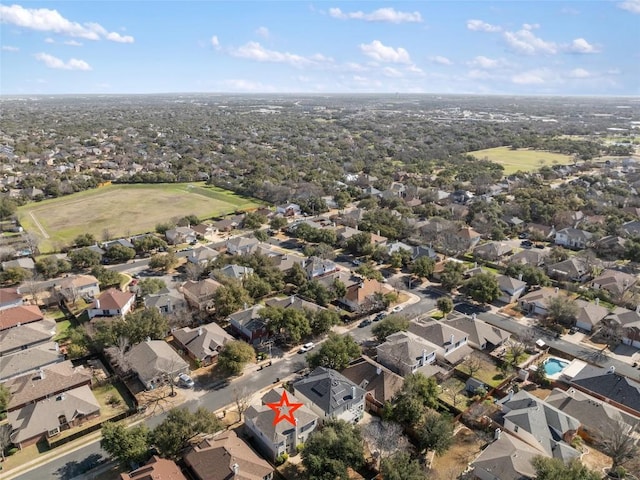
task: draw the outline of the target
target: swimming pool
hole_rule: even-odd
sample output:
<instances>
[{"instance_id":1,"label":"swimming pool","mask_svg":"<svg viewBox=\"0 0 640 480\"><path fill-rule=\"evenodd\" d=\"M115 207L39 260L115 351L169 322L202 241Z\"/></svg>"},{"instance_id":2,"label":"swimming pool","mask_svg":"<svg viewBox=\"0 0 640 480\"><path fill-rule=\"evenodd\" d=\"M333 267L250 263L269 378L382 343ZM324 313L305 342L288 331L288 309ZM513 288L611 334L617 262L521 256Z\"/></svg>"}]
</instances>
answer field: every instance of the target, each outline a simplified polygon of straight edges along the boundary
<instances>
[{"instance_id":1,"label":"swimming pool","mask_svg":"<svg viewBox=\"0 0 640 480\"><path fill-rule=\"evenodd\" d=\"M549 357L544 363L544 370L547 376L553 376L558 374L568 366L570 362L553 357Z\"/></svg>"}]
</instances>

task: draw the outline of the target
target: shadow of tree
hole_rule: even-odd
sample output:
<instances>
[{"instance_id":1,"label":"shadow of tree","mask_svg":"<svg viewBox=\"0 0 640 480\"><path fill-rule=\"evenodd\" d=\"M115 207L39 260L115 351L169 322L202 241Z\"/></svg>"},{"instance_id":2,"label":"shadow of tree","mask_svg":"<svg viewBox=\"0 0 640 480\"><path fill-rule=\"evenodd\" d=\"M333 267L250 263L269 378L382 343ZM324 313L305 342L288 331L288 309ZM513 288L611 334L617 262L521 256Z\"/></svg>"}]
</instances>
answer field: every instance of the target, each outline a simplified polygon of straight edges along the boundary
<instances>
[{"instance_id":1,"label":"shadow of tree","mask_svg":"<svg viewBox=\"0 0 640 480\"><path fill-rule=\"evenodd\" d=\"M105 461L102 455L98 454L93 454L80 461L81 462L73 461L68 462L61 467L55 472L61 480L69 480L77 476L95 468Z\"/></svg>"},{"instance_id":2,"label":"shadow of tree","mask_svg":"<svg viewBox=\"0 0 640 480\"><path fill-rule=\"evenodd\" d=\"M596 364L602 366L601 364L605 362L609 358L604 348L600 350L582 350L578 351L578 356L582 359Z\"/></svg>"}]
</instances>

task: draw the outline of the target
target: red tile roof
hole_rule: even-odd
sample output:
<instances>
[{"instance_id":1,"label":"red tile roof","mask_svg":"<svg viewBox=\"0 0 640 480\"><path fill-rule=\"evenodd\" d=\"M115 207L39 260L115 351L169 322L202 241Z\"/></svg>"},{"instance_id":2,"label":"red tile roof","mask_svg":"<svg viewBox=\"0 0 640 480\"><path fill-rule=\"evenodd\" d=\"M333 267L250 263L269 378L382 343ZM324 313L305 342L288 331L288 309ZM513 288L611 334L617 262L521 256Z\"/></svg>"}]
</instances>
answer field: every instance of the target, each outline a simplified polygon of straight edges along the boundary
<instances>
[{"instance_id":1,"label":"red tile roof","mask_svg":"<svg viewBox=\"0 0 640 480\"><path fill-rule=\"evenodd\" d=\"M99 298L92 303L91 307L92 309L113 310L121 310L134 296L134 294L130 292L125 292L112 288L102 293ZM99 302L99 307L97 303L97 302Z\"/></svg>"},{"instance_id":2,"label":"red tile roof","mask_svg":"<svg viewBox=\"0 0 640 480\"><path fill-rule=\"evenodd\" d=\"M34 305L23 305L1 310L0 311L0 330L3 330L14 327L20 324L25 324L41 320L44 318L42 313L38 306Z\"/></svg>"}]
</instances>

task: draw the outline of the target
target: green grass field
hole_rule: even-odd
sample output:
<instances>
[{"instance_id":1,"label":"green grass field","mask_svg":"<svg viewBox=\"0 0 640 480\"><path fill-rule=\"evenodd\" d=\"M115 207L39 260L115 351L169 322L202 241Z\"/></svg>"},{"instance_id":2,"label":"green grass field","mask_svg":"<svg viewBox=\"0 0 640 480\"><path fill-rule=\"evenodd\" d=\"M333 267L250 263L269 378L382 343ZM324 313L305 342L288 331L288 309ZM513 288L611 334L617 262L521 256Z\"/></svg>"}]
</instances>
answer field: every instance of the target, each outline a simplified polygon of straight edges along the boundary
<instances>
[{"instance_id":1,"label":"green grass field","mask_svg":"<svg viewBox=\"0 0 640 480\"><path fill-rule=\"evenodd\" d=\"M111 185L67 196L26 205L18 209L18 217L24 229L36 235L40 239L39 247L42 253L54 251L71 244L80 233L92 233L99 241L107 231L110 238L153 231L157 224L193 214L203 219L224 215L235 211L253 208L259 205L254 199L243 197L217 187L207 186L202 183L184 183L180 184L141 184Z\"/></svg>"},{"instance_id":2,"label":"green grass field","mask_svg":"<svg viewBox=\"0 0 640 480\"><path fill-rule=\"evenodd\" d=\"M573 158L569 155L527 149L511 150L510 147L498 147L476 151L468 152L468 154L480 159L488 158L490 161L503 165L505 176L520 170L523 171L532 171L537 170L543 166L551 166L554 164L569 164L573 163Z\"/></svg>"}]
</instances>

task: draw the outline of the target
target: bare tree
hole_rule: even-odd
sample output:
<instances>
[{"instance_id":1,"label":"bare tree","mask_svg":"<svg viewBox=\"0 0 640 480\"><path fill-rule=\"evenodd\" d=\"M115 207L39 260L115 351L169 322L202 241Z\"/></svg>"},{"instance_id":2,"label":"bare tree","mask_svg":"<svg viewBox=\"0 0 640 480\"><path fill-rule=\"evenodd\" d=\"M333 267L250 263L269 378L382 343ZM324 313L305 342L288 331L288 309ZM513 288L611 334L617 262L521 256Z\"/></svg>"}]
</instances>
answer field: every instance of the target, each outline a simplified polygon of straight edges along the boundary
<instances>
[{"instance_id":1,"label":"bare tree","mask_svg":"<svg viewBox=\"0 0 640 480\"><path fill-rule=\"evenodd\" d=\"M470 377L474 377L475 374L482 369L482 361L474 355L468 355L462 364L468 371Z\"/></svg>"},{"instance_id":2,"label":"bare tree","mask_svg":"<svg viewBox=\"0 0 640 480\"><path fill-rule=\"evenodd\" d=\"M250 405L251 400L253 393L245 387L242 388L234 387L233 392L234 396L234 400L238 413L238 421L241 422L243 417L244 413Z\"/></svg>"},{"instance_id":3,"label":"bare tree","mask_svg":"<svg viewBox=\"0 0 640 480\"><path fill-rule=\"evenodd\" d=\"M362 434L365 441L367 442L372 453L376 457L378 468L383 458L387 457L398 451L405 451L408 445L408 441L403 434L403 429L401 425L395 422L382 420L378 421L373 420L362 428Z\"/></svg>"},{"instance_id":4,"label":"bare tree","mask_svg":"<svg viewBox=\"0 0 640 480\"><path fill-rule=\"evenodd\" d=\"M633 432L635 428L630 426L619 418L610 423L602 432L599 438L603 453L611 457L612 461L611 471L615 471L618 467L623 465L629 460L635 457L638 453L637 439L634 437Z\"/></svg>"},{"instance_id":5,"label":"bare tree","mask_svg":"<svg viewBox=\"0 0 640 480\"><path fill-rule=\"evenodd\" d=\"M507 345L506 362L513 366L514 368L518 366L521 357L524 355L525 351L524 345L519 341L513 338Z\"/></svg>"},{"instance_id":6,"label":"bare tree","mask_svg":"<svg viewBox=\"0 0 640 480\"><path fill-rule=\"evenodd\" d=\"M117 362L121 365L125 365L126 361L125 359L125 355L130 345L129 339L125 336L120 335L117 339L115 347L115 354Z\"/></svg>"},{"instance_id":7,"label":"bare tree","mask_svg":"<svg viewBox=\"0 0 640 480\"><path fill-rule=\"evenodd\" d=\"M4 424L0 425L0 455L3 461L5 460L4 452L7 447L12 444L10 436L12 429L11 424Z\"/></svg>"},{"instance_id":8,"label":"bare tree","mask_svg":"<svg viewBox=\"0 0 640 480\"><path fill-rule=\"evenodd\" d=\"M204 270L202 266L198 264L188 262L185 266L185 273L188 280L197 281L199 280Z\"/></svg>"}]
</instances>

